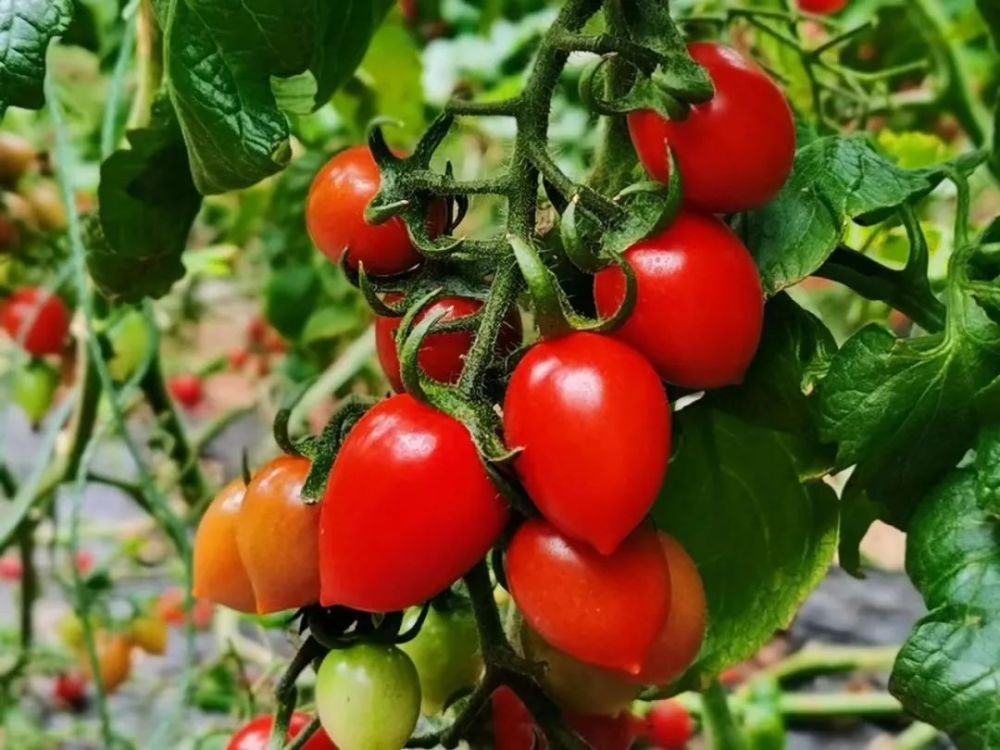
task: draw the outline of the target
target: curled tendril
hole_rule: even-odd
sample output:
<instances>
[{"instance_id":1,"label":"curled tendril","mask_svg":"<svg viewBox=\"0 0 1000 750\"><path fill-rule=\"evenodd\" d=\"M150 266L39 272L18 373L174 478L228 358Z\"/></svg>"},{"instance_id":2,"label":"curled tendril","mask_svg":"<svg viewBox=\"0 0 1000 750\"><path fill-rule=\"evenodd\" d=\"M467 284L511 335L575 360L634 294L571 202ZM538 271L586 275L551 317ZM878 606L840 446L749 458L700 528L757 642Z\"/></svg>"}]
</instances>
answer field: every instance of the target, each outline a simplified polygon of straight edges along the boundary
<instances>
[{"instance_id":1,"label":"curled tendril","mask_svg":"<svg viewBox=\"0 0 1000 750\"><path fill-rule=\"evenodd\" d=\"M367 139L369 148L376 163L382 172L396 165L404 161L391 150L384 136L382 126L386 124L399 124L398 121L384 118L378 118L370 124Z\"/></svg>"},{"instance_id":2,"label":"curled tendril","mask_svg":"<svg viewBox=\"0 0 1000 750\"><path fill-rule=\"evenodd\" d=\"M386 302L383 298L379 296L378 290L374 287L370 278L364 270L363 264L359 262L356 277L356 285L361 292L366 302L376 315L391 318L402 317L406 311L404 306L395 307Z\"/></svg>"},{"instance_id":3,"label":"curled tendril","mask_svg":"<svg viewBox=\"0 0 1000 750\"><path fill-rule=\"evenodd\" d=\"M415 639L419 634L429 613L431 605L430 601L423 604L417 618L411 626L404 632L399 633L391 642L395 645L401 645L409 642Z\"/></svg>"},{"instance_id":4,"label":"curled tendril","mask_svg":"<svg viewBox=\"0 0 1000 750\"><path fill-rule=\"evenodd\" d=\"M422 168L428 168L434 154L449 132L454 122L454 115L444 112L433 121L416 146L410 160Z\"/></svg>"},{"instance_id":5,"label":"curled tendril","mask_svg":"<svg viewBox=\"0 0 1000 750\"><path fill-rule=\"evenodd\" d=\"M275 417L272 429L275 441L279 448L287 455L299 457L306 457L310 455L313 441L311 437L298 441L291 438L288 431L289 423L292 411L301 400L315 380L314 378L295 386L283 399L280 407Z\"/></svg>"},{"instance_id":6,"label":"curled tendril","mask_svg":"<svg viewBox=\"0 0 1000 750\"><path fill-rule=\"evenodd\" d=\"M622 59L615 55L607 55L596 61L586 68L579 83L580 97L585 107L599 115L610 116L622 115L641 110L653 110L667 119L676 120L686 119L690 112L690 105L675 96L664 82L663 78L655 74L651 77L645 77L640 73L629 92L613 99L605 99L599 93L606 88L602 75L605 66L611 59Z\"/></svg>"},{"instance_id":7,"label":"curled tendril","mask_svg":"<svg viewBox=\"0 0 1000 750\"><path fill-rule=\"evenodd\" d=\"M443 290L433 290L416 301L408 310L404 316L398 331L400 371L402 381L407 392L420 400L428 403L429 399L425 387L425 380L429 381L419 367L418 356L425 339L431 333L431 329L447 314L447 310L437 310L425 316L417 324L413 323L425 310L442 296Z\"/></svg>"}]
</instances>

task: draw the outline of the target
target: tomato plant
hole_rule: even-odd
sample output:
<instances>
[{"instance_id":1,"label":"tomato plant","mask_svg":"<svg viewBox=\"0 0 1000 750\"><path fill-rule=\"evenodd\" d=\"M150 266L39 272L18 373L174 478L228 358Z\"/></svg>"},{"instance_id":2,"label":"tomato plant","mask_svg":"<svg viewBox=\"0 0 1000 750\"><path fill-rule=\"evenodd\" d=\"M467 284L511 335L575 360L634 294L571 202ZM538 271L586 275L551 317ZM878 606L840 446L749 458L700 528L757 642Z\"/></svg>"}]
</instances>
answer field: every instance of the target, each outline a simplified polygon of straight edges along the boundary
<instances>
[{"instance_id":1,"label":"tomato plant","mask_svg":"<svg viewBox=\"0 0 1000 750\"><path fill-rule=\"evenodd\" d=\"M190 410L199 406L205 400L204 386L201 378L194 374L179 374L170 379L169 385L170 392L174 399L183 407Z\"/></svg>"},{"instance_id":2,"label":"tomato plant","mask_svg":"<svg viewBox=\"0 0 1000 750\"><path fill-rule=\"evenodd\" d=\"M227 746L227 750L267 750L274 725L274 718L270 716L260 716L249 722L234 735ZM311 722L311 718L306 714L299 712L294 712L290 718L286 735L286 740L291 740L297 737ZM303 745L302 750L338 750L323 730L319 730Z\"/></svg>"},{"instance_id":3,"label":"tomato plant","mask_svg":"<svg viewBox=\"0 0 1000 750\"><path fill-rule=\"evenodd\" d=\"M679 702L667 700L654 704L647 718L649 739L665 750L683 750L694 735L695 728L693 720L687 710Z\"/></svg>"},{"instance_id":4,"label":"tomato plant","mask_svg":"<svg viewBox=\"0 0 1000 750\"><path fill-rule=\"evenodd\" d=\"M56 295L41 289L29 287L18 290L0 303L0 325L11 339L19 343L29 354L40 356L61 353L65 346L69 332L70 313L62 299Z\"/></svg>"}]
</instances>

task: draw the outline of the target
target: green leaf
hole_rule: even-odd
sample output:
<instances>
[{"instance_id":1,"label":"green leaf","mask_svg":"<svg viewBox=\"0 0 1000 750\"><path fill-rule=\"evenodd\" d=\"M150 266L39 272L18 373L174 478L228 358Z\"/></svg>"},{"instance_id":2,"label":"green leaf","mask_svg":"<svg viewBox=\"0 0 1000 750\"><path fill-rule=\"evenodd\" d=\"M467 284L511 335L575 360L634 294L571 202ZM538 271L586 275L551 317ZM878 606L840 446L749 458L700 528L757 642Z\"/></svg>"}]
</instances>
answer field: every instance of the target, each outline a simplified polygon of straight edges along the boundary
<instances>
[{"instance_id":1,"label":"green leaf","mask_svg":"<svg viewBox=\"0 0 1000 750\"><path fill-rule=\"evenodd\" d=\"M901 700L909 713L947 732L961 750L987 750L1000 746L1000 546L1000 517L983 509L977 488L976 471L959 468L923 501L913 519L907 543L907 570L916 587L920 590L931 613L920 620L899 653L890 681L890 691ZM987 452L994 453L997 449L995 433Z\"/></svg>"},{"instance_id":2,"label":"green leaf","mask_svg":"<svg viewBox=\"0 0 1000 750\"><path fill-rule=\"evenodd\" d=\"M265 295L265 316L285 338L294 339L298 337L313 311L318 298L320 284L317 274L311 266L302 265L272 271L267 284Z\"/></svg>"},{"instance_id":3,"label":"green leaf","mask_svg":"<svg viewBox=\"0 0 1000 750\"><path fill-rule=\"evenodd\" d=\"M285 167L291 155L287 120L279 108L272 82L276 78L298 78L292 88L278 86L283 99L291 95L296 109L301 109L301 76L308 71L315 82L315 106L322 105L358 64L373 32L391 5L391 1L332 3L313 0L303 3L260 0L252 4L230 0L157 0L156 10L164 35L164 61L170 95L186 141L196 185L203 194L220 193L249 186Z\"/></svg>"},{"instance_id":4,"label":"green leaf","mask_svg":"<svg viewBox=\"0 0 1000 750\"><path fill-rule=\"evenodd\" d=\"M765 291L771 295L815 273L839 244L851 219L868 222L905 203L928 193L943 177L942 169L904 170L880 155L863 136L845 138L833 136L813 141L798 150L792 175L779 195L764 208L747 214L742 230L745 240L760 268ZM972 168L973 159L960 163L963 169Z\"/></svg>"},{"instance_id":5,"label":"green leaf","mask_svg":"<svg viewBox=\"0 0 1000 750\"><path fill-rule=\"evenodd\" d=\"M978 447L975 466L977 471L978 483L977 490L981 508L985 511L1000 518L1000 426L993 425L984 430Z\"/></svg>"},{"instance_id":6,"label":"green leaf","mask_svg":"<svg viewBox=\"0 0 1000 750\"><path fill-rule=\"evenodd\" d=\"M801 393L818 349L827 345L828 336L817 321L784 297L769 306L766 342L758 357L759 374L748 378L744 386L708 396L676 413L677 446L660 498L653 512L658 527L676 537L697 562L706 587L709 610L707 639L692 675L713 674L752 655L781 628L786 627L810 591L820 582L831 562L836 545L838 503L834 491L821 480L832 463L832 453L816 440L810 405L797 396L778 393L784 388ZM776 383L768 383L763 372L774 372ZM768 417L767 411L786 412Z\"/></svg>"},{"instance_id":7,"label":"green leaf","mask_svg":"<svg viewBox=\"0 0 1000 750\"><path fill-rule=\"evenodd\" d=\"M977 0L977 5L991 31L995 49L1000 52L1000 5L993 0ZM1000 106L995 104L994 125L994 136L992 160L994 171L1000 175Z\"/></svg>"},{"instance_id":8,"label":"green leaf","mask_svg":"<svg viewBox=\"0 0 1000 750\"><path fill-rule=\"evenodd\" d=\"M50 41L66 31L72 22L74 6L72 0L0 0L0 119L10 105L34 110L44 105L43 83L47 51Z\"/></svg>"},{"instance_id":9,"label":"green leaf","mask_svg":"<svg viewBox=\"0 0 1000 750\"><path fill-rule=\"evenodd\" d=\"M155 108L153 123L147 128L128 133L130 148L117 151L102 164L99 191L99 231L88 246L88 266L92 277L106 296L126 302L136 302L147 296L160 297L185 273L181 257L194 220L200 208L201 198L193 183L183 139L169 106L160 101Z\"/></svg>"}]
</instances>

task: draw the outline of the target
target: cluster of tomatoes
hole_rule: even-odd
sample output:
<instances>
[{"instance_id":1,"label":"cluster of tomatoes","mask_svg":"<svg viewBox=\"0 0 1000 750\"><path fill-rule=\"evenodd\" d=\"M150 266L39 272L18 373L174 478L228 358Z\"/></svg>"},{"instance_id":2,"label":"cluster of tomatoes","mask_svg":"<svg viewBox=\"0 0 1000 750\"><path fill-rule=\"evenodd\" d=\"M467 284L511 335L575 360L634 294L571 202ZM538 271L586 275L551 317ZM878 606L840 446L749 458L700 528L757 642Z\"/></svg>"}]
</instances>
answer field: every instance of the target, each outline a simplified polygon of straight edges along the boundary
<instances>
[{"instance_id":1,"label":"cluster of tomatoes","mask_svg":"<svg viewBox=\"0 0 1000 750\"><path fill-rule=\"evenodd\" d=\"M523 352L509 379L501 411L506 445L518 451L513 469L540 514L519 524L506 549L505 579L523 622L520 641L526 657L548 664L542 684L584 735L616 726L621 741L593 738L596 748L627 748L634 735L607 718L622 714L642 685L667 685L689 667L699 652L706 628L706 600L697 566L677 541L655 529L647 517L662 488L671 447L671 411L663 382L697 391L740 383L756 351L762 330L763 294L756 266L743 243L717 215L757 208L775 196L790 174L795 149L795 123L781 91L759 68L729 47L704 43L689 48L713 79L716 96L677 122L643 110L629 116L631 134L642 163L653 178L667 181L671 150L684 179L685 209L669 228L624 253L637 278L637 303L631 316L613 336L579 332L533 344ZM195 594L243 611L263 613L318 604L374 613L401 611L438 597L497 545L511 518L465 425L402 391L394 318L378 319L378 354L396 394L372 407L352 428L335 459L321 503L310 505L299 496L310 467L307 459L282 456L258 472L247 487L237 480L217 497L200 525L195 548ZM372 226L363 212L381 187L380 171L367 148L352 148L335 155L316 177L307 204L308 229L316 245L333 261L359 265L375 277L404 273L422 262L401 219ZM396 706L394 721L380 723L380 747L403 747L418 719L420 677L410 658L395 646L366 644L331 651L319 669L316 706L325 732L343 750L366 747L362 730L348 718L389 698ZM430 334L423 342L417 362L434 380L456 382L474 338L461 331ZM625 274L615 266L595 276L597 309L611 315L625 298ZM526 737L515 728L526 723L510 717L496 726L497 748L529 748L536 731L528 716ZM481 300L459 297L439 300L423 315L440 311L451 321L477 313ZM500 357L521 346L521 318L511 315L496 345ZM516 715L517 695L496 694L494 716ZM445 212L432 209L426 222L431 236L445 231ZM380 687L355 679L362 666L384 680Z\"/></svg>"}]
</instances>

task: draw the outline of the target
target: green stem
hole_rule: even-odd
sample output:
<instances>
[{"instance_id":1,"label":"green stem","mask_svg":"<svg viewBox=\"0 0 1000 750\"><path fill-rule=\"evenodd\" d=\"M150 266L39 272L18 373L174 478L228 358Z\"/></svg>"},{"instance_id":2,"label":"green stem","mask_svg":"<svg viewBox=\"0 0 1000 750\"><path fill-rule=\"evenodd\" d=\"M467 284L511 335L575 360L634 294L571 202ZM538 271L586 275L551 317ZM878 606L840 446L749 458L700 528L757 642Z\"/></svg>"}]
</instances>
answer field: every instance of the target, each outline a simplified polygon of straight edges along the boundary
<instances>
[{"instance_id":1,"label":"green stem","mask_svg":"<svg viewBox=\"0 0 1000 750\"><path fill-rule=\"evenodd\" d=\"M469 351L459 384L459 390L465 395L471 397L480 392L488 365L492 359L496 350L496 345L501 329L516 301L516 296L521 284L516 264L508 261L502 261L495 275L489 296L483 308L478 331L473 344Z\"/></svg>"},{"instance_id":2,"label":"green stem","mask_svg":"<svg viewBox=\"0 0 1000 750\"><path fill-rule=\"evenodd\" d=\"M942 733L932 725L920 722L915 722L897 737L890 746L888 750L923 750L936 744Z\"/></svg>"},{"instance_id":3,"label":"green stem","mask_svg":"<svg viewBox=\"0 0 1000 750\"><path fill-rule=\"evenodd\" d=\"M705 723L710 741L710 745L713 750L743 750L744 743L729 706L728 698L724 689L718 680L713 680L704 692L702 698L702 703Z\"/></svg>"},{"instance_id":4,"label":"green stem","mask_svg":"<svg viewBox=\"0 0 1000 750\"><path fill-rule=\"evenodd\" d=\"M308 637L293 658L275 690L278 706L267 750L280 750L284 748L290 721L296 706L298 694L296 683L300 675L317 658L326 653L326 649L314 638Z\"/></svg>"}]
</instances>

